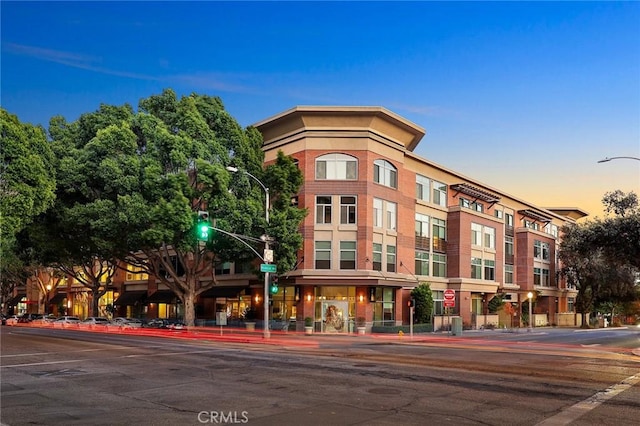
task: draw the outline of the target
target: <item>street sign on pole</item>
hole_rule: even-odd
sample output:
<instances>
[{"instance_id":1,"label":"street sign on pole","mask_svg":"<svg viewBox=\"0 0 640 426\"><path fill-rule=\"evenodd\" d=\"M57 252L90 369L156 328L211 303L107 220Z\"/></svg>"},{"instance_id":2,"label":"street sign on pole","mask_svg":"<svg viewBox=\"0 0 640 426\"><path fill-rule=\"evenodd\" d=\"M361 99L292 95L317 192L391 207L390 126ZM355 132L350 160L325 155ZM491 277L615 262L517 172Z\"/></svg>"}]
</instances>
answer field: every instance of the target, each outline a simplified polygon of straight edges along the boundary
<instances>
[{"instance_id":1,"label":"street sign on pole","mask_svg":"<svg viewBox=\"0 0 640 426\"><path fill-rule=\"evenodd\" d=\"M276 264L261 264L260 267L260 271L262 272L275 273L277 269L277 268Z\"/></svg>"},{"instance_id":2,"label":"street sign on pole","mask_svg":"<svg viewBox=\"0 0 640 426\"><path fill-rule=\"evenodd\" d=\"M455 291L451 289L448 289L444 291L444 300L451 300L455 301Z\"/></svg>"}]
</instances>

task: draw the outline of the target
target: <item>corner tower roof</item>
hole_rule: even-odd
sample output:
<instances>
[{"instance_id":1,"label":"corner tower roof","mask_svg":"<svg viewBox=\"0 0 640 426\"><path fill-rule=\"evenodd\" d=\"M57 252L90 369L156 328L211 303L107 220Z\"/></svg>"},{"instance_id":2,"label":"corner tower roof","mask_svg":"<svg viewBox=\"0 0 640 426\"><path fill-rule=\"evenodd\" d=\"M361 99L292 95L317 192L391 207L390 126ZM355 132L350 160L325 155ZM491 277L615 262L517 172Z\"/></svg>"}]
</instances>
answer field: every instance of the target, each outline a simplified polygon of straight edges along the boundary
<instances>
[{"instance_id":1,"label":"corner tower roof","mask_svg":"<svg viewBox=\"0 0 640 426\"><path fill-rule=\"evenodd\" d=\"M348 131L371 131L399 144L408 151L413 151L426 132L423 128L382 107L344 106L298 106L252 125L262 133L264 140L264 146L296 134L302 131L317 130Z\"/></svg>"}]
</instances>

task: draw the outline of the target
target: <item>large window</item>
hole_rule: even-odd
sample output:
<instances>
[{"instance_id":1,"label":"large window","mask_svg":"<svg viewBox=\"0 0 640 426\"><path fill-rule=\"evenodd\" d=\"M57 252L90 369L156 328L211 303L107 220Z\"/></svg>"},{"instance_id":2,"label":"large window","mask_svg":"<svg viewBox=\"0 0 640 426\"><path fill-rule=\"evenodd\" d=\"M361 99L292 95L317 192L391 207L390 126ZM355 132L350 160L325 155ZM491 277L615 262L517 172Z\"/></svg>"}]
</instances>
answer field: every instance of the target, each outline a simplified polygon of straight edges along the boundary
<instances>
[{"instance_id":1,"label":"large window","mask_svg":"<svg viewBox=\"0 0 640 426\"><path fill-rule=\"evenodd\" d=\"M491 227L486 227L485 225L484 230L484 247L490 249L495 249L495 229Z\"/></svg>"},{"instance_id":2,"label":"large window","mask_svg":"<svg viewBox=\"0 0 640 426\"><path fill-rule=\"evenodd\" d=\"M429 250L429 238L428 240L429 232L429 217L419 213L415 213L415 234L416 240L415 247L420 249Z\"/></svg>"},{"instance_id":3,"label":"large window","mask_svg":"<svg viewBox=\"0 0 640 426\"><path fill-rule=\"evenodd\" d=\"M485 259L484 262L484 279L487 280L494 281L495 279L495 261L493 260L489 260Z\"/></svg>"},{"instance_id":4,"label":"large window","mask_svg":"<svg viewBox=\"0 0 640 426\"><path fill-rule=\"evenodd\" d=\"M391 202L386 201L387 223L387 229L396 230L397 221L397 217L396 204Z\"/></svg>"},{"instance_id":5,"label":"large window","mask_svg":"<svg viewBox=\"0 0 640 426\"><path fill-rule=\"evenodd\" d=\"M382 270L382 244L378 243L373 243L373 270L380 271Z\"/></svg>"},{"instance_id":6,"label":"large window","mask_svg":"<svg viewBox=\"0 0 640 426\"><path fill-rule=\"evenodd\" d=\"M495 229L490 227L479 225L481 224L471 223L471 241L472 245L477 246L483 246L489 249L495 249Z\"/></svg>"},{"instance_id":7,"label":"large window","mask_svg":"<svg viewBox=\"0 0 640 426\"><path fill-rule=\"evenodd\" d=\"M505 224L510 227L513 227L514 225L513 215L508 213L505 213Z\"/></svg>"},{"instance_id":8,"label":"large window","mask_svg":"<svg viewBox=\"0 0 640 426\"><path fill-rule=\"evenodd\" d=\"M432 239L433 251L446 252L446 221L442 219L432 218Z\"/></svg>"},{"instance_id":9,"label":"large window","mask_svg":"<svg viewBox=\"0 0 640 426\"><path fill-rule=\"evenodd\" d=\"M424 201L429 201L430 197L430 181L427 177L420 175L416 175L416 199Z\"/></svg>"},{"instance_id":10,"label":"large window","mask_svg":"<svg viewBox=\"0 0 640 426\"><path fill-rule=\"evenodd\" d=\"M387 245L387 272L395 272L396 270L396 247L392 245Z\"/></svg>"},{"instance_id":11,"label":"large window","mask_svg":"<svg viewBox=\"0 0 640 426\"><path fill-rule=\"evenodd\" d=\"M381 228L383 225L383 200L376 198L374 198L373 203L373 226L376 227Z\"/></svg>"},{"instance_id":12,"label":"large window","mask_svg":"<svg viewBox=\"0 0 640 426\"><path fill-rule=\"evenodd\" d=\"M356 269L356 241L340 241L340 269L347 269L352 270Z\"/></svg>"},{"instance_id":13,"label":"large window","mask_svg":"<svg viewBox=\"0 0 640 426\"><path fill-rule=\"evenodd\" d=\"M395 292L393 288L376 287L373 291L373 296L374 300L373 305L373 320L375 325L395 325Z\"/></svg>"},{"instance_id":14,"label":"large window","mask_svg":"<svg viewBox=\"0 0 640 426\"><path fill-rule=\"evenodd\" d=\"M471 226L471 244L474 246L481 246L482 244L482 225L474 223L472 223Z\"/></svg>"},{"instance_id":15,"label":"large window","mask_svg":"<svg viewBox=\"0 0 640 426\"><path fill-rule=\"evenodd\" d=\"M550 247L549 243L540 241L535 239L534 244L534 258L540 260L549 261L550 257Z\"/></svg>"},{"instance_id":16,"label":"large window","mask_svg":"<svg viewBox=\"0 0 640 426\"><path fill-rule=\"evenodd\" d=\"M514 255L514 241L513 237L509 236L505 236L505 255L512 256Z\"/></svg>"},{"instance_id":17,"label":"large window","mask_svg":"<svg viewBox=\"0 0 640 426\"><path fill-rule=\"evenodd\" d=\"M447 186L441 182L433 181L433 203L442 206L446 207L447 203Z\"/></svg>"},{"instance_id":18,"label":"large window","mask_svg":"<svg viewBox=\"0 0 640 426\"><path fill-rule=\"evenodd\" d=\"M433 314L436 315L444 315L445 311L444 306L444 292L442 291L432 291L433 298L434 304L434 310Z\"/></svg>"},{"instance_id":19,"label":"large window","mask_svg":"<svg viewBox=\"0 0 640 426\"><path fill-rule=\"evenodd\" d=\"M425 251L415 250L415 275L429 275L429 253Z\"/></svg>"},{"instance_id":20,"label":"large window","mask_svg":"<svg viewBox=\"0 0 640 426\"><path fill-rule=\"evenodd\" d=\"M534 268L534 285L539 286L549 287L550 285L550 276L549 269L543 268Z\"/></svg>"},{"instance_id":21,"label":"large window","mask_svg":"<svg viewBox=\"0 0 640 426\"><path fill-rule=\"evenodd\" d=\"M397 188L397 171L395 167L389 162L385 160L375 160L374 163L374 182L393 188Z\"/></svg>"},{"instance_id":22,"label":"large window","mask_svg":"<svg viewBox=\"0 0 640 426\"><path fill-rule=\"evenodd\" d=\"M332 218L331 219L332 213L332 200L331 196L316 196L316 224L331 224Z\"/></svg>"},{"instance_id":23,"label":"large window","mask_svg":"<svg viewBox=\"0 0 640 426\"><path fill-rule=\"evenodd\" d=\"M505 280L505 284L513 284L514 282L514 276L513 265L511 265L505 264L504 268Z\"/></svg>"},{"instance_id":24,"label":"large window","mask_svg":"<svg viewBox=\"0 0 640 426\"><path fill-rule=\"evenodd\" d=\"M315 241L315 269L331 269L331 241Z\"/></svg>"},{"instance_id":25,"label":"large window","mask_svg":"<svg viewBox=\"0 0 640 426\"><path fill-rule=\"evenodd\" d=\"M435 277L446 277L446 271L447 267L446 262L446 255L442 254L438 254L434 253L432 256L433 258L432 267L433 265L432 276Z\"/></svg>"},{"instance_id":26,"label":"large window","mask_svg":"<svg viewBox=\"0 0 640 426\"><path fill-rule=\"evenodd\" d=\"M356 224L356 196L340 196L340 224Z\"/></svg>"},{"instance_id":27,"label":"large window","mask_svg":"<svg viewBox=\"0 0 640 426\"><path fill-rule=\"evenodd\" d=\"M476 279L482 279L482 259L473 257L471 259L471 278Z\"/></svg>"},{"instance_id":28,"label":"large window","mask_svg":"<svg viewBox=\"0 0 640 426\"><path fill-rule=\"evenodd\" d=\"M357 180L357 159L348 155L334 153L336 154L328 154L321 156L316 159L316 179L321 180Z\"/></svg>"}]
</instances>

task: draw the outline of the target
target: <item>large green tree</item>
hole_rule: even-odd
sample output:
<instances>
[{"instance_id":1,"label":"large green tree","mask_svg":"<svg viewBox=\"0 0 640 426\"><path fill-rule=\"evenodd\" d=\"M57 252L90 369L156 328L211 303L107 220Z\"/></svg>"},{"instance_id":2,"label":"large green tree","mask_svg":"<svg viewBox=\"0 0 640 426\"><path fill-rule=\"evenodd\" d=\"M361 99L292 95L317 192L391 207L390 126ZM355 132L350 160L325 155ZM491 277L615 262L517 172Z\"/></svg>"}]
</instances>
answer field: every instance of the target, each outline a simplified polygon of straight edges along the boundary
<instances>
[{"instance_id":1,"label":"large green tree","mask_svg":"<svg viewBox=\"0 0 640 426\"><path fill-rule=\"evenodd\" d=\"M118 268L119 262L126 254L127 230L118 227L119 215L118 202L119 196L136 187L139 167L135 137L126 126L134 118L134 110L128 105L117 107L102 105L97 111L84 114L75 122L69 123L61 117L54 117L50 123L51 146L55 154L56 174L58 178L55 204L28 227L28 238L36 258L35 262L45 267L52 267L72 277L79 283L88 288L92 294L89 315L98 315L99 298L106 293Z\"/></svg>"},{"instance_id":2,"label":"large green tree","mask_svg":"<svg viewBox=\"0 0 640 426\"><path fill-rule=\"evenodd\" d=\"M140 266L174 291L184 305L184 319L188 326L195 323L195 301L198 295L216 285L215 266L218 262L233 261L239 264L256 260L254 250L258 253L261 234L267 234L275 239L276 260L281 271L294 266L296 253L302 243L297 230L305 212L291 205L290 197L297 192L302 180L301 174L290 158L280 155L267 169L263 167L262 137L255 128L243 129L224 108L220 98L194 94L178 98L171 89L142 100L136 113L127 105L119 107L102 105L98 111L81 116L76 122L69 123L58 117L51 121L50 132L58 160L59 186L56 206L44 215L40 228L31 233L48 265L53 264L73 275L94 293L94 310L98 300L110 283L119 261ZM226 232L216 233L206 243L198 239L194 228L200 211L207 211L213 220L211 225ZM271 196L271 221L266 224L263 189L249 178L249 173L268 186ZM226 169L232 165L242 172L233 174ZM241 240L230 238L229 234L239 235Z\"/></svg>"},{"instance_id":3,"label":"large green tree","mask_svg":"<svg viewBox=\"0 0 640 426\"><path fill-rule=\"evenodd\" d=\"M184 303L186 325L193 325L195 317L194 303L197 296L217 284L214 267L217 262L234 261L237 265L255 260L254 251L247 248L265 234L275 239L276 261L281 272L291 269L295 263L295 256L302 243L298 230L305 212L291 205L291 196L297 192L302 182L302 175L291 159L280 154L274 164L263 169L262 135L254 128L243 129L224 108L219 98L194 94L178 99L173 91L167 90L160 94L141 101L139 113L130 128L135 133L141 160L140 187L121 202L123 216L129 220L120 226L129 229L130 261L144 267L175 292ZM226 232L215 232L208 242L198 241L194 227L198 211L207 211L212 219L212 226ZM263 187L254 182L251 175L267 187L271 195L270 222L266 223ZM229 173L227 166L238 168L238 173ZM229 238L229 232L239 237ZM262 247L254 247L259 253Z\"/></svg>"},{"instance_id":4,"label":"large green tree","mask_svg":"<svg viewBox=\"0 0 640 426\"><path fill-rule=\"evenodd\" d=\"M52 205L55 195L55 174L53 165L54 157L43 128L20 122L18 117L0 107L0 276L3 300L7 298L15 286L24 283L24 263L16 245L16 235L32 222L34 218Z\"/></svg>"},{"instance_id":5,"label":"large green tree","mask_svg":"<svg viewBox=\"0 0 640 426\"><path fill-rule=\"evenodd\" d=\"M634 300L638 294L635 288L637 274L640 269L640 213L635 193L625 194L619 191L604 195L603 202L609 212L614 212L616 216L597 219L563 227L559 256L562 263L561 273L566 277L567 281L577 289L576 309L583 315L583 326L587 326L586 314L593 311L594 307L606 303L621 303Z\"/></svg>"}]
</instances>

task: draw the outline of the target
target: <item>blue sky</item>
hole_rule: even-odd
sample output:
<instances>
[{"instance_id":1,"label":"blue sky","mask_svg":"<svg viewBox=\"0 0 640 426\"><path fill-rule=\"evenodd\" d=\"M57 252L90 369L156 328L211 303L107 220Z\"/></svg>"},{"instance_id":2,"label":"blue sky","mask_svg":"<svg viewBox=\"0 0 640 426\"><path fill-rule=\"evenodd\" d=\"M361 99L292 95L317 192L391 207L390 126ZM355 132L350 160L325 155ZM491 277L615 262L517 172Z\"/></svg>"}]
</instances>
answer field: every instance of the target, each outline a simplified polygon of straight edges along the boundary
<instances>
[{"instance_id":1,"label":"blue sky","mask_svg":"<svg viewBox=\"0 0 640 426\"><path fill-rule=\"evenodd\" d=\"M170 87L180 94L197 93L220 96L229 112L243 125L253 124L297 105L381 105L425 128L427 132L415 153L506 192L542 206L576 206L601 216L601 198L606 191L618 189L640 193L640 160L617 160L600 164L596 161L611 156L640 156L640 3L634 2L144 2L1 2L1 106L23 121L46 125L53 115L63 115L69 122L99 107L100 103L137 105L139 100Z\"/></svg>"}]
</instances>

